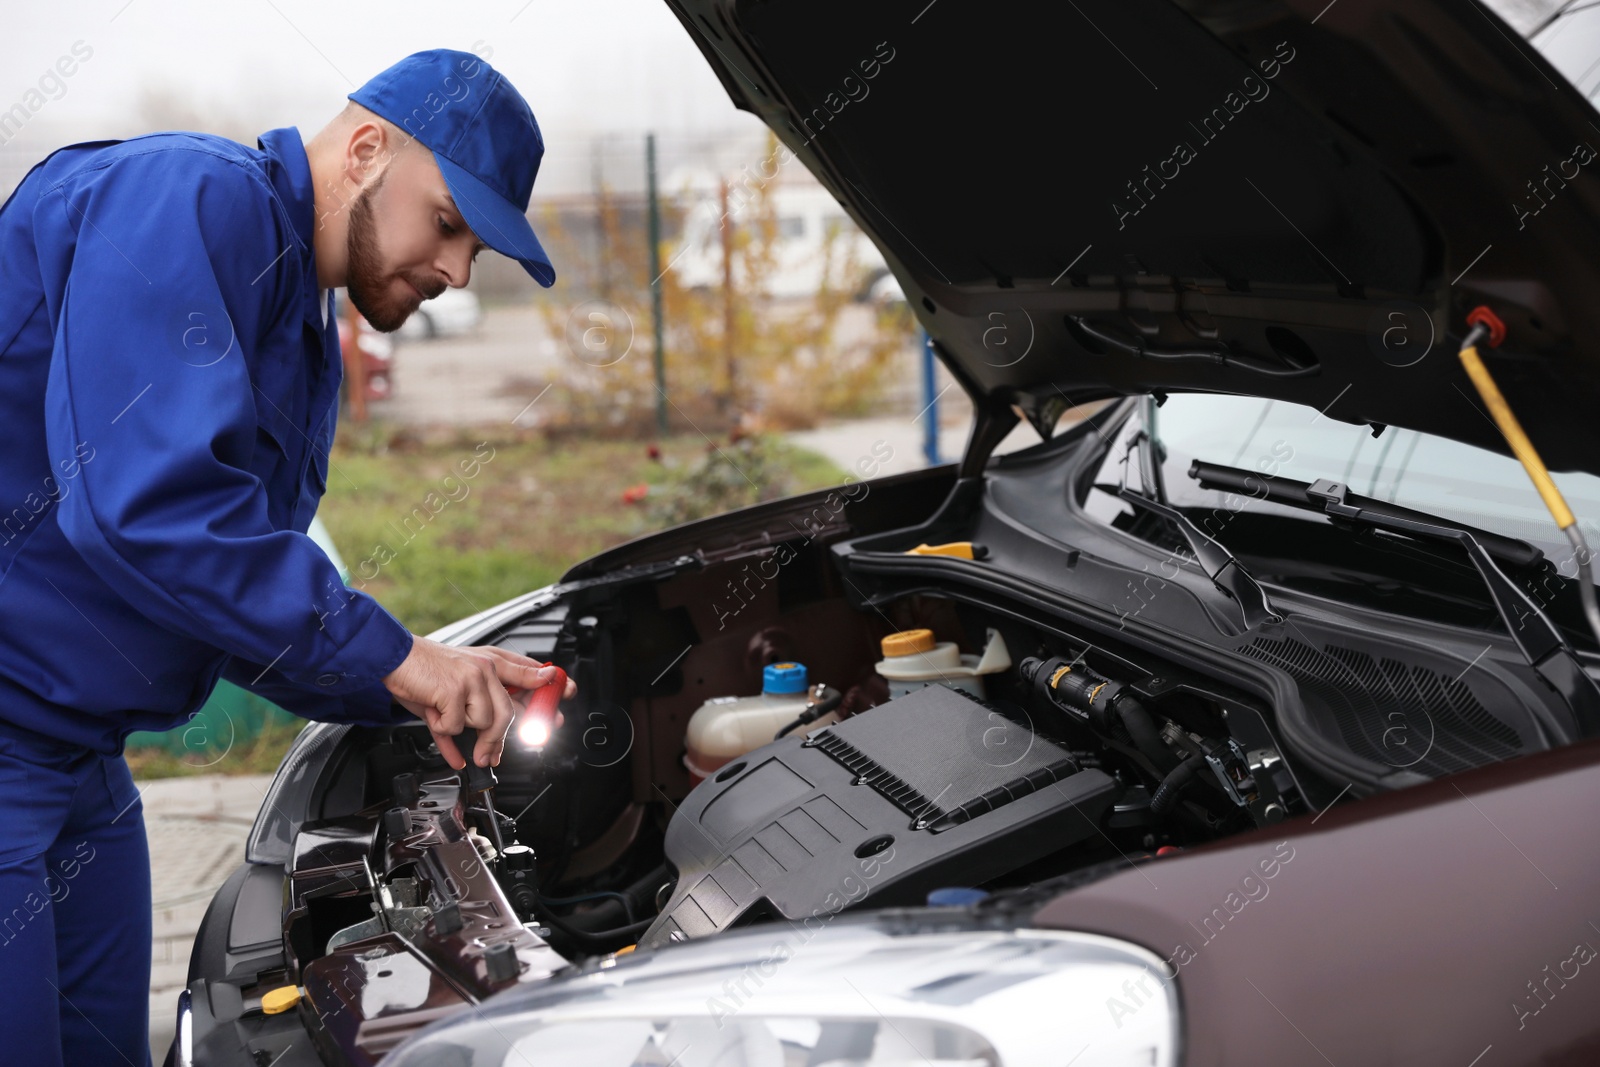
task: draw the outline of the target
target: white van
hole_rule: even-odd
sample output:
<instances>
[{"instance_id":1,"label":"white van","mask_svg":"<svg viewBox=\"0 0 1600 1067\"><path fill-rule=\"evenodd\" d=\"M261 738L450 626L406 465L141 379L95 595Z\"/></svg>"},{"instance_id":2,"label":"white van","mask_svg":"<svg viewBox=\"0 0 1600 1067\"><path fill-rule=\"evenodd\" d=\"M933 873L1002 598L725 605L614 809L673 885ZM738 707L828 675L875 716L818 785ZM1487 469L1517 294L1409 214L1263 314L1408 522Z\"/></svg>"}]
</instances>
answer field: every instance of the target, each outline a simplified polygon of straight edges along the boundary
<instances>
[{"instance_id":1,"label":"white van","mask_svg":"<svg viewBox=\"0 0 1600 1067\"><path fill-rule=\"evenodd\" d=\"M840 231L833 247L832 283L863 299L890 272L878 249L822 186L810 183L784 183L770 190L777 218L778 263L766 283L768 296L779 299L806 298L817 292L824 279L824 236L832 227ZM669 253L670 268L683 286L690 288L719 288L723 283L719 195L702 191L685 221L683 243ZM755 212L750 191L731 186L728 203L729 218L737 226L752 226ZM842 275L846 258L853 250L856 275L847 279ZM740 260L734 260L735 285L743 284Z\"/></svg>"}]
</instances>

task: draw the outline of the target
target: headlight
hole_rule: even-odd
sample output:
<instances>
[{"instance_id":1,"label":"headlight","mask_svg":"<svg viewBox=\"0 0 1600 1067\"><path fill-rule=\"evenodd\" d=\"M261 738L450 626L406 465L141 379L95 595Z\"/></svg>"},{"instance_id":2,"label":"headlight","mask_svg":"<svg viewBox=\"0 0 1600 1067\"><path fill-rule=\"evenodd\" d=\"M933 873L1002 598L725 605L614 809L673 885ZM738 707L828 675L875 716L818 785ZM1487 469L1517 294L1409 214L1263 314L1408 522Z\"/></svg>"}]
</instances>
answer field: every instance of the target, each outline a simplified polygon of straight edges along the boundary
<instances>
[{"instance_id":1,"label":"headlight","mask_svg":"<svg viewBox=\"0 0 1600 1067\"><path fill-rule=\"evenodd\" d=\"M293 836L307 819L315 784L328 756L351 728L348 724L320 723L311 723L296 736L278 769L259 809L246 843L246 860L251 863L286 866L291 861Z\"/></svg>"},{"instance_id":2,"label":"headlight","mask_svg":"<svg viewBox=\"0 0 1600 1067\"><path fill-rule=\"evenodd\" d=\"M814 931L803 924L762 926L672 948L508 994L420 1033L385 1061L395 1067L520 1065L606 1067L786 1067L797 1063L844 1067L998 1067L1168 1067L1177 1061L1177 994L1158 957L1134 945L1095 935L1026 929L1020 930L898 933L887 923L821 919Z\"/></svg>"}]
</instances>

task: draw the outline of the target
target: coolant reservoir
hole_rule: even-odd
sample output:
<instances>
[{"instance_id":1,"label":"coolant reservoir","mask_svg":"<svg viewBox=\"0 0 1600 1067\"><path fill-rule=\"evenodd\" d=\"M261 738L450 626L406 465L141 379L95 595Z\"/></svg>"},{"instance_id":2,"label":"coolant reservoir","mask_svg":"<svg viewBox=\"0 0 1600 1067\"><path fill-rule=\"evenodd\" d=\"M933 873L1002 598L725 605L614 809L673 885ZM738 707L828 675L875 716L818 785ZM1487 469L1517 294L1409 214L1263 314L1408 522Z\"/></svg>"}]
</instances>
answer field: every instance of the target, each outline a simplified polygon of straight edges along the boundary
<instances>
[{"instance_id":1,"label":"coolant reservoir","mask_svg":"<svg viewBox=\"0 0 1600 1067\"><path fill-rule=\"evenodd\" d=\"M888 682L891 700L931 684L941 684L966 691L981 699L985 696L982 676L1011 668L1009 652L999 631L989 629L983 655L960 654L956 642L938 642L930 629L915 629L893 633L882 638L881 648L885 658L876 664L876 672Z\"/></svg>"},{"instance_id":2,"label":"coolant reservoir","mask_svg":"<svg viewBox=\"0 0 1600 1067\"><path fill-rule=\"evenodd\" d=\"M773 741L776 733L800 715L807 705L808 678L805 666L795 662L782 662L765 666L763 673L763 692L756 696L737 697L731 696L710 699L694 712L688 723L684 763L695 785L732 760ZM807 727L808 731L837 721L837 712L829 712Z\"/></svg>"}]
</instances>

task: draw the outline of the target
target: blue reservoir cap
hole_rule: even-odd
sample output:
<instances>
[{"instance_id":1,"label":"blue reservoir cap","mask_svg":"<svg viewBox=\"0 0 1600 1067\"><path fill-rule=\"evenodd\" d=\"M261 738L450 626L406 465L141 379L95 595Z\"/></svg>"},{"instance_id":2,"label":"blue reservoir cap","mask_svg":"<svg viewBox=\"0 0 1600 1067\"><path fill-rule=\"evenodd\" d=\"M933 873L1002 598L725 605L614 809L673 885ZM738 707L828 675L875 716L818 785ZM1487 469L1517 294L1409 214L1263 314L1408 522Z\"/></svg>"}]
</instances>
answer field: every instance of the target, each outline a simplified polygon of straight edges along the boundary
<instances>
[{"instance_id":1,"label":"blue reservoir cap","mask_svg":"<svg viewBox=\"0 0 1600 1067\"><path fill-rule=\"evenodd\" d=\"M807 668L802 664L793 661L770 664L763 669L763 692L771 694L796 694L804 692L807 687Z\"/></svg>"}]
</instances>

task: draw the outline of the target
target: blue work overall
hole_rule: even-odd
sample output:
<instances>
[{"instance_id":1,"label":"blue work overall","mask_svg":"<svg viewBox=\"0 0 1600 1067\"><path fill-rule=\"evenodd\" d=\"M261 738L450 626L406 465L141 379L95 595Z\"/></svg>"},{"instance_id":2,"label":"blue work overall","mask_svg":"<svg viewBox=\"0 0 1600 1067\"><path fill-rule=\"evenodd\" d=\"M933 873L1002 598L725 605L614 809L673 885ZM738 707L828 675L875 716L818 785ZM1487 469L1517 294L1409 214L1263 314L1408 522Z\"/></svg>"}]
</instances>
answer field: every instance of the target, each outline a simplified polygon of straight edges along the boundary
<instances>
[{"instance_id":1,"label":"blue work overall","mask_svg":"<svg viewBox=\"0 0 1600 1067\"><path fill-rule=\"evenodd\" d=\"M313 250L316 214L311 171L299 133L292 127L267 132L254 149L213 135L170 133L64 147L33 168L0 210L0 998L12 1023L0 1045L0 1061L34 1065L145 1064L151 943L150 878L141 804L121 753L128 733L182 725L223 676L313 720L385 723L401 718L380 682L410 651L412 635L370 597L344 587L334 565L305 533L326 485L342 370L330 293L318 287Z\"/></svg>"}]
</instances>

